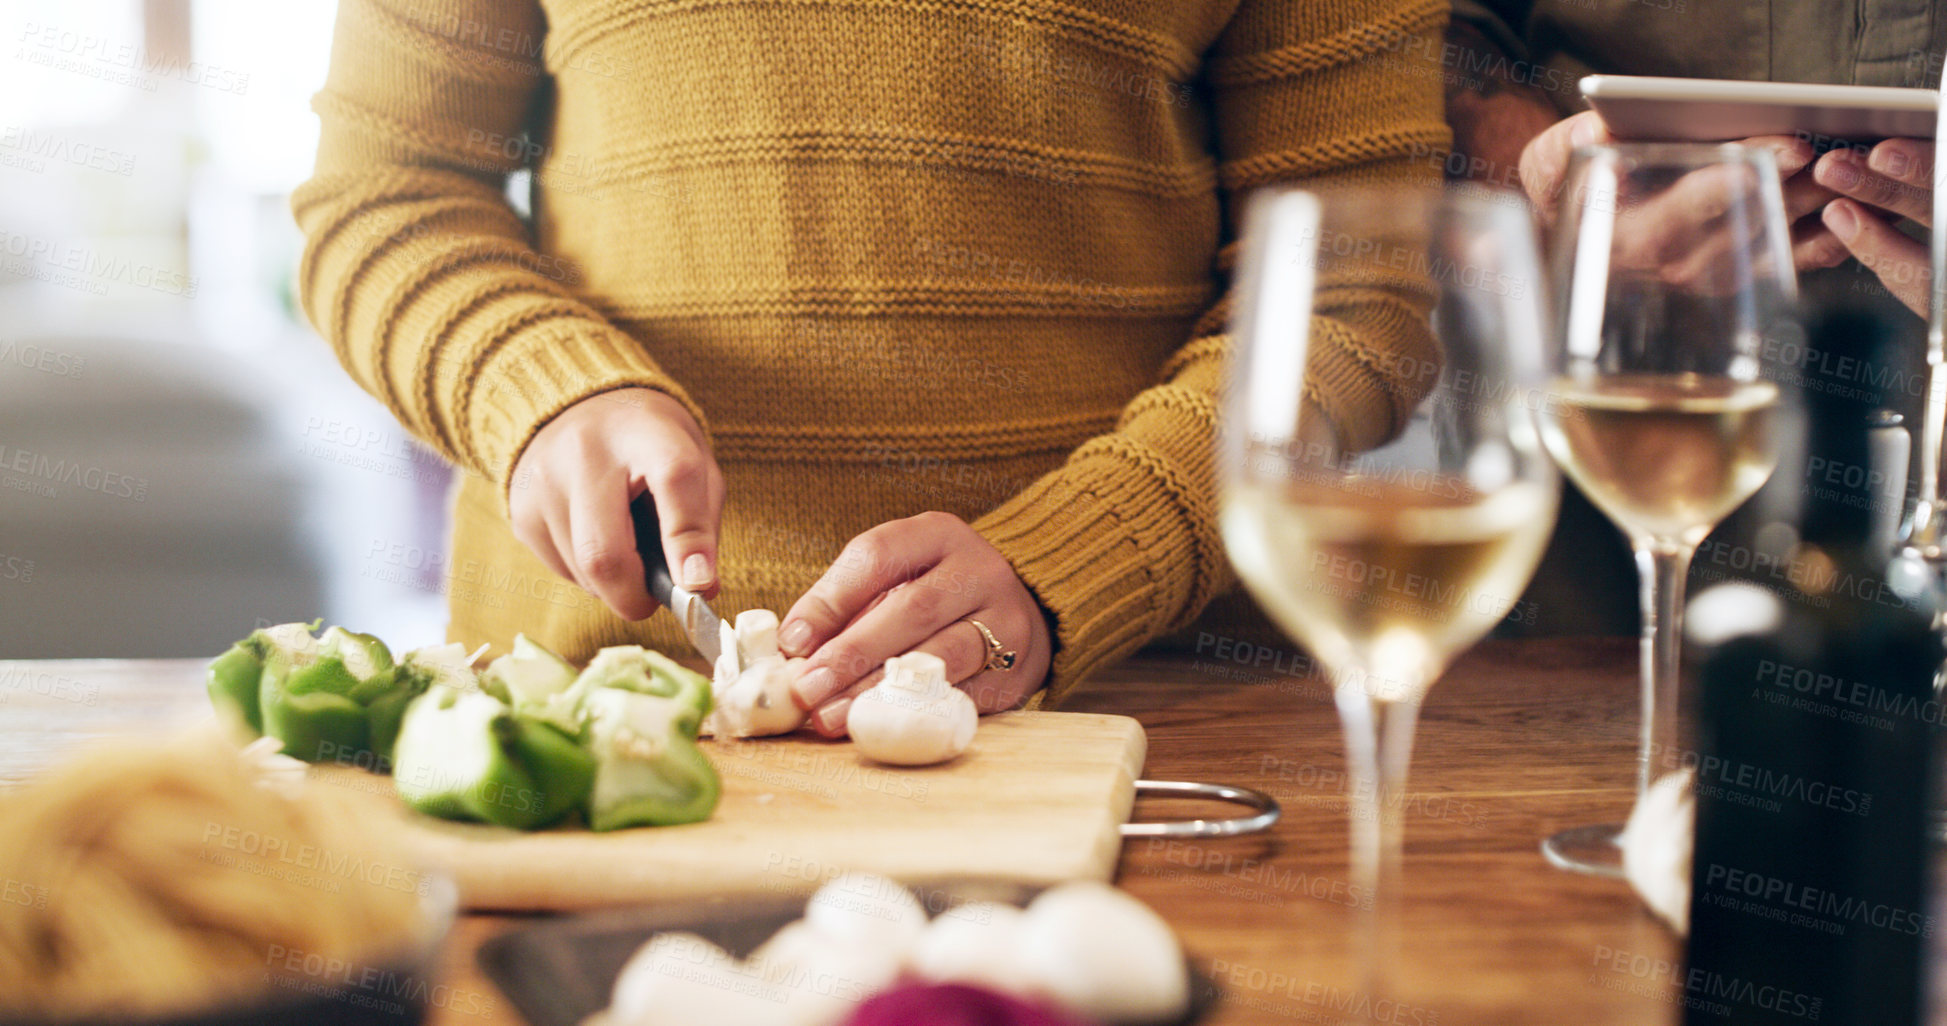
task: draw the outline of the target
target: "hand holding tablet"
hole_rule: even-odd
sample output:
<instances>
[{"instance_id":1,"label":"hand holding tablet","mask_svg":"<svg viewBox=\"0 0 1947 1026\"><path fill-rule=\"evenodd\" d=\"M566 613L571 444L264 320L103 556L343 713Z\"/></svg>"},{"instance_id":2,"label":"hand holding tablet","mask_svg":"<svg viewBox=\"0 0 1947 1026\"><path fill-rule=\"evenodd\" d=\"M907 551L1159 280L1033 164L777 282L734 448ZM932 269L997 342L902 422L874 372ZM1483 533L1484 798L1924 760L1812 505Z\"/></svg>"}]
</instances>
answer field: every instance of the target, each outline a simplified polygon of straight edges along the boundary
<instances>
[{"instance_id":1,"label":"hand holding tablet","mask_svg":"<svg viewBox=\"0 0 1947 1026\"><path fill-rule=\"evenodd\" d=\"M1577 146L1638 141L1734 141L1770 149L1778 165L1794 263L1801 272L1860 259L1902 303L1925 316L1931 274L1927 248L1895 227L1903 219L1931 225L1934 126L1938 96L1933 90L1591 75L1580 84L1593 109L1564 119L1531 140L1520 158L1520 180L1544 223L1553 221L1570 155ZM1676 217L1650 227L1677 240L1698 236L1700 227Z\"/></svg>"},{"instance_id":2,"label":"hand holding tablet","mask_svg":"<svg viewBox=\"0 0 1947 1026\"><path fill-rule=\"evenodd\" d=\"M1897 227L1901 220L1910 220L1923 227L1932 229L1934 143L1926 139L1897 138L1884 140L1867 150L1843 147L1824 153L1812 170L1813 181L1839 195L1823 208L1822 223L1846 252L1824 263L1800 264L1800 268L1837 265L1848 256L1858 258L1903 305L1923 317L1927 316L1931 283L1931 261L1925 237L1916 240Z\"/></svg>"},{"instance_id":3,"label":"hand holding tablet","mask_svg":"<svg viewBox=\"0 0 1947 1026\"><path fill-rule=\"evenodd\" d=\"M1821 151L1836 146L1860 146L1891 138L1934 138L1938 95L1934 90L1924 89L1611 75L1591 75L1579 81L1580 92L1618 138L1634 141L1726 141L1781 134L1804 139Z\"/></svg>"},{"instance_id":4,"label":"hand holding tablet","mask_svg":"<svg viewBox=\"0 0 1947 1026\"><path fill-rule=\"evenodd\" d=\"M1812 216L1837 195L1808 172L1817 155L1811 143L1786 134L1737 140L1744 144L1770 150L1781 177L1786 221L1792 226L1791 241L1794 263L1800 270L1839 263L1848 255L1843 245ZM1573 153L1579 147L1632 141L1617 138L1598 112L1586 111L1564 119L1534 138L1523 151L1519 167L1521 181L1544 226L1554 222L1561 203L1561 192ZM1713 226L1686 215L1681 201L1655 205L1632 223L1631 229L1645 234L1636 247L1639 251L1677 254L1710 248L1707 238Z\"/></svg>"}]
</instances>

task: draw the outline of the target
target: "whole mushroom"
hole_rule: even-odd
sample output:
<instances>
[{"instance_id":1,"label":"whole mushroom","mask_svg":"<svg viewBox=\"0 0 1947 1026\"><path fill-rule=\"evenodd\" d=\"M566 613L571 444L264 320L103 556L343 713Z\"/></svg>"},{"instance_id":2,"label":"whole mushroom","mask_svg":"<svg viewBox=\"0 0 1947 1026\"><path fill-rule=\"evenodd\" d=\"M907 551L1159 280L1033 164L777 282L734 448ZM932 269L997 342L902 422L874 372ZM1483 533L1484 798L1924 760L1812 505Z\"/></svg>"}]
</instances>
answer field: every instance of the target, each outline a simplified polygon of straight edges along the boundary
<instances>
[{"instance_id":1,"label":"whole mushroom","mask_svg":"<svg viewBox=\"0 0 1947 1026\"><path fill-rule=\"evenodd\" d=\"M612 1003L601 1021L614 1026L686 1026L706 1022L716 1026L775 1026L784 991L765 982L742 963L711 942L692 933L660 933L655 936L624 965L613 990Z\"/></svg>"},{"instance_id":2,"label":"whole mushroom","mask_svg":"<svg viewBox=\"0 0 1947 1026\"><path fill-rule=\"evenodd\" d=\"M968 748L975 732L979 715L970 697L947 682L943 660L927 652L913 652L887 660L882 681L855 698L848 715L848 731L861 752L875 761L897 765L927 765L954 759Z\"/></svg>"},{"instance_id":3,"label":"whole mushroom","mask_svg":"<svg viewBox=\"0 0 1947 1026\"><path fill-rule=\"evenodd\" d=\"M1155 1023L1180 1017L1189 1004L1189 975L1183 952L1169 926L1147 905L1107 884L1079 880L1047 890L1030 902L1020 931L1018 956L1034 978L1031 989L1090 1019L1109 1024Z\"/></svg>"},{"instance_id":4,"label":"whole mushroom","mask_svg":"<svg viewBox=\"0 0 1947 1026\"><path fill-rule=\"evenodd\" d=\"M928 914L913 893L897 881L872 873L853 871L841 874L824 884L808 901L803 919L813 930L840 943L876 947L905 954L910 951L928 925Z\"/></svg>"},{"instance_id":5,"label":"whole mushroom","mask_svg":"<svg viewBox=\"0 0 1947 1026\"><path fill-rule=\"evenodd\" d=\"M945 911L932 920L910 957L915 976L932 983L963 983L1019 995L1032 987L1032 968L1024 965L1018 953L1025 920L1024 910L1009 904L975 900Z\"/></svg>"}]
</instances>

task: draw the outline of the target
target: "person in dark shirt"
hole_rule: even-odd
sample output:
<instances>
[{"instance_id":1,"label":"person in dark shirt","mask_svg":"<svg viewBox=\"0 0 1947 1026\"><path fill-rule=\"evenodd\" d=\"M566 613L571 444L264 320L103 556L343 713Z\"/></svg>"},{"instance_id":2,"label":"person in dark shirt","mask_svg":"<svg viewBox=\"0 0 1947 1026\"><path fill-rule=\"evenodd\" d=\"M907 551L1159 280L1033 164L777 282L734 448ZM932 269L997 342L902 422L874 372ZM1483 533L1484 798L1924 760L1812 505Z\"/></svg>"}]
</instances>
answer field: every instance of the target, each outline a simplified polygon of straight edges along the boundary
<instances>
[{"instance_id":1,"label":"person in dark shirt","mask_svg":"<svg viewBox=\"0 0 1947 1026\"><path fill-rule=\"evenodd\" d=\"M1551 223L1571 152L1578 145L1611 140L1605 125L1580 97L1578 80L1589 73L1939 88L1947 47L1947 5L1933 0L1883 0L1782 4L1759 0L1455 0L1446 47L1438 54L1455 138L1453 152L1441 155L1449 172L1523 189L1544 223ZM1862 302L1893 312L1909 362L1878 375L1898 386L1886 390L1886 406L1917 426L1924 393L1924 342L1930 275L1926 238L1932 202L1933 141L1897 139L1863 143L1801 135L1745 140L1772 149L1779 165L1801 288L1809 303ZM1564 502L1559 530L1528 597L1539 614L1531 633L1627 633L1636 623L1633 564L1617 532L1571 489Z\"/></svg>"}]
</instances>

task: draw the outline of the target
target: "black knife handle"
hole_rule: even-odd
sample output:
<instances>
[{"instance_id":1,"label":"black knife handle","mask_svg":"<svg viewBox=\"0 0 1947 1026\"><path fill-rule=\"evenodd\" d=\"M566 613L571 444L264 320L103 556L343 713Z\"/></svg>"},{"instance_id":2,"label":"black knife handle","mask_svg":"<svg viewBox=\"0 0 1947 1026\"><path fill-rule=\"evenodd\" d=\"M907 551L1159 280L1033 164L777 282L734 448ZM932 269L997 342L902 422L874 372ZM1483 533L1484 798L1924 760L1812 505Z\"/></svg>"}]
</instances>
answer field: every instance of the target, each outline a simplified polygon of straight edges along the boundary
<instances>
[{"instance_id":1,"label":"black knife handle","mask_svg":"<svg viewBox=\"0 0 1947 1026\"><path fill-rule=\"evenodd\" d=\"M674 580L661 543L660 527L652 495L646 491L631 502L630 508L635 530L636 547L644 565L647 588L652 598L665 607L673 607Z\"/></svg>"}]
</instances>

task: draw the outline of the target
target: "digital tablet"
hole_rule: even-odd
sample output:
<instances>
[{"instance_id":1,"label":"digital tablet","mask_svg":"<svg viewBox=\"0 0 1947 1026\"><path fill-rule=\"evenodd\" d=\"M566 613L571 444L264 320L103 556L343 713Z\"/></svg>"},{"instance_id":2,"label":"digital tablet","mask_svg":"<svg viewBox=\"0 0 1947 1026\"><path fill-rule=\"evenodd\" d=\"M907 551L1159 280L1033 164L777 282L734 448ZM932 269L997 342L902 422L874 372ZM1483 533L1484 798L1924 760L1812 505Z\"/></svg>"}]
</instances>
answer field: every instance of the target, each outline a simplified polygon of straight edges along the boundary
<instances>
[{"instance_id":1,"label":"digital tablet","mask_svg":"<svg viewBox=\"0 0 1947 1026\"><path fill-rule=\"evenodd\" d=\"M1821 149L1897 137L1934 138L1939 94L1930 89L1606 75L1591 75L1580 80L1581 92L1619 140L1725 141L1760 135L1793 135L1808 138Z\"/></svg>"}]
</instances>

